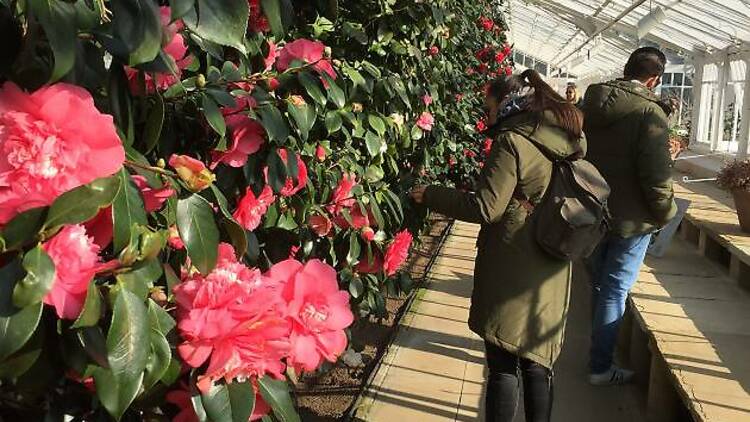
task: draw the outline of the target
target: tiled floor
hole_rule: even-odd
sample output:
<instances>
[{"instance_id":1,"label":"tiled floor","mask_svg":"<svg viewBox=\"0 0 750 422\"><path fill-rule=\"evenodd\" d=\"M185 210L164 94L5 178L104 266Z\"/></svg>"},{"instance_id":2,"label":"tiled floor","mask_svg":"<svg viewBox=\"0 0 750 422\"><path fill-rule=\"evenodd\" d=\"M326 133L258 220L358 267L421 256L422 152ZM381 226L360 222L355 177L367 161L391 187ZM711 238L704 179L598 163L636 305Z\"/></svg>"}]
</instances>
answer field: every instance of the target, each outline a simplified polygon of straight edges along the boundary
<instances>
[{"instance_id":1,"label":"tiled floor","mask_svg":"<svg viewBox=\"0 0 750 422\"><path fill-rule=\"evenodd\" d=\"M427 288L421 291L410 312L404 317L402 329L380 368L357 415L358 420L370 422L432 421L475 421L484 419L482 403L485 371L482 341L466 325L473 279L474 240L478 231L478 225L456 222L431 272L431 282ZM561 358L556 367L555 403L553 419L557 422L644 422L632 388L592 388L585 381L589 326L588 318L589 306L586 282L576 282L574 288L566 344ZM519 409L516 421L523 421L523 409Z\"/></svg>"}]
</instances>

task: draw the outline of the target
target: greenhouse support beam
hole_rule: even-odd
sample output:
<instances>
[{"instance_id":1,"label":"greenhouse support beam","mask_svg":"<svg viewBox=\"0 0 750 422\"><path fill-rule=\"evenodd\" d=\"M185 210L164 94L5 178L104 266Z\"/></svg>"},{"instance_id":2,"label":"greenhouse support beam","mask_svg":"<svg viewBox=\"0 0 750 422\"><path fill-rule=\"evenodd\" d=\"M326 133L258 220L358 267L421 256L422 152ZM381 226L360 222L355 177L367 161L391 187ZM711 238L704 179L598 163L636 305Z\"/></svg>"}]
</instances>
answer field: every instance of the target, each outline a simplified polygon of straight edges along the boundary
<instances>
[{"instance_id":1,"label":"greenhouse support beam","mask_svg":"<svg viewBox=\"0 0 750 422\"><path fill-rule=\"evenodd\" d=\"M745 58L744 60L746 65L745 80L743 90L743 103L741 117L742 115L738 138L738 150L737 159L746 159L748 152L748 148L750 141L750 58Z\"/></svg>"},{"instance_id":2,"label":"greenhouse support beam","mask_svg":"<svg viewBox=\"0 0 750 422\"><path fill-rule=\"evenodd\" d=\"M693 79L692 102L693 106L691 118L692 126L690 142L694 145L703 140L702 134L705 132L704 127L707 121L704 117L708 113L704 113L702 105L704 96L706 95L703 82L705 62L703 57L699 55L694 55L694 75Z\"/></svg>"},{"instance_id":3,"label":"greenhouse support beam","mask_svg":"<svg viewBox=\"0 0 750 422\"><path fill-rule=\"evenodd\" d=\"M726 92L731 69L729 55L725 54L723 62L720 66L718 76L717 91L711 108L712 116L711 138L710 142L711 150L714 151L718 149L719 143L723 140L724 130L724 111L726 100Z\"/></svg>"},{"instance_id":4,"label":"greenhouse support beam","mask_svg":"<svg viewBox=\"0 0 750 422\"><path fill-rule=\"evenodd\" d=\"M598 29L590 36L580 45L565 56L557 62L554 66L559 66L563 63L569 58L579 51L598 36L604 32L612 27L631 12L644 3L647 0L638 0L627 8L617 16L611 21L602 27Z\"/></svg>"}]
</instances>

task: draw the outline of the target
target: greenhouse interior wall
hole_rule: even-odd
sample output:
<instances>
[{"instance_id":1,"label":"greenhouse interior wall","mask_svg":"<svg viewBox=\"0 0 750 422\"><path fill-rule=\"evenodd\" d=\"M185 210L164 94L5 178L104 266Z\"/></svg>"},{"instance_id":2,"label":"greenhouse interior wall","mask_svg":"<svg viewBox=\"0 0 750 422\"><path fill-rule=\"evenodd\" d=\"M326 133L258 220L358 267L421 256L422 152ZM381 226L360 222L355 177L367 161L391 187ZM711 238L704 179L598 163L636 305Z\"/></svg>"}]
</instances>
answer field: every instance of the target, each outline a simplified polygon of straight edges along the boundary
<instances>
[{"instance_id":1,"label":"greenhouse interior wall","mask_svg":"<svg viewBox=\"0 0 750 422\"><path fill-rule=\"evenodd\" d=\"M726 160L747 158L750 134L750 112L750 74L747 70L750 63L750 4L738 0L720 1L702 0L663 1L593 0L509 0L504 6L509 26L510 40L515 46L515 62L520 69L533 68L546 76L550 84L563 94L568 83L575 83L582 96L591 84L622 77L622 70L629 54L639 46L656 46L666 53L668 62L661 84L655 92L665 101L673 101L678 110L670 117L670 130L690 138L690 152L681 158L715 173Z\"/></svg>"}]
</instances>

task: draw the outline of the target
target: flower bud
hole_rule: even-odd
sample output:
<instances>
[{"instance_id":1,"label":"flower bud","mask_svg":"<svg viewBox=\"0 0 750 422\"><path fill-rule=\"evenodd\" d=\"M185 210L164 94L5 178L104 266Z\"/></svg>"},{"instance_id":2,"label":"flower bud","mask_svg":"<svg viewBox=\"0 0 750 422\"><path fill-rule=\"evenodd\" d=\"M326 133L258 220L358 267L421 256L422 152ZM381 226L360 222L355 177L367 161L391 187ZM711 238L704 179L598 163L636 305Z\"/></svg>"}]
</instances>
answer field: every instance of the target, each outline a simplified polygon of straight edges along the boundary
<instances>
[{"instance_id":1,"label":"flower bud","mask_svg":"<svg viewBox=\"0 0 750 422\"><path fill-rule=\"evenodd\" d=\"M295 106L299 107L303 106L307 104L303 96L297 95L293 95L289 96L288 101Z\"/></svg>"},{"instance_id":2,"label":"flower bud","mask_svg":"<svg viewBox=\"0 0 750 422\"><path fill-rule=\"evenodd\" d=\"M173 154L170 158L169 163L175 170L179 176L191 191L198 192L210 186L215 181L215 175L201 162L191 157L184 155L179 155Z\"/></svg>"},{"instance_id":3,"label":"flower bud","mask_svg":"<svg viewBox=\"0 0 750 422\"><path fill-rule=\"evenodd\" d=\"M324 57L326 58L330 58L332 55L332 50L330 46L326 46L324 50Z\"/></svg>"},{"instance_id":4,"label":"flower bud","mask_svg":"<svg viewBox=\"0 0 750 422\"><path fill-rule=\"evenodd\" d=\"M156 163L157 167L162 168L162 169L166 167L166 163L164 159L163 158L159 158Z\"/></svg>"},{"instance_id":5,"label":"flower bud","mask_svg":"<svg viewBox=\"0 0 750 422\"><path fill-rule=\"evenodd\" d=\"M353 103L352 104L352 111L356 113L364 111L363 110L363 105L360 103L355 103L357 102Z\"/></svg>"},{"instance_id":6,"label":"flower bud","mask_svg":"<svg viewBox=\"0 0 750 422\"><path fill-rule=\"evenodd\" d=\"M371 242L375 237L375 233L373 229L368 226L364 226L361 231L361 235L364 240L368 242Z\"/></svg>"},{"instance_id":7,"label":"flower bud","mask_svg":"<svg viewBox=\"0 0 750 422\"><path fill-rule=\"evenodd\" d=\"M318 144L316 148L315 153L317 159L322 162L325 160L326 156L326 152L324 147L320 144Z\"/></svg>"},{"instance_id":8,"label":"flower bud","mask_svg":"<svg viewBox=\"0 0 750 422\"><path fill-rule=\"evenodd\" d=\"M206 78L203 74L199 74L196 78L196 85L198 88L202 88L205 87L206 83Z\"/></svg>"}]
</instances>

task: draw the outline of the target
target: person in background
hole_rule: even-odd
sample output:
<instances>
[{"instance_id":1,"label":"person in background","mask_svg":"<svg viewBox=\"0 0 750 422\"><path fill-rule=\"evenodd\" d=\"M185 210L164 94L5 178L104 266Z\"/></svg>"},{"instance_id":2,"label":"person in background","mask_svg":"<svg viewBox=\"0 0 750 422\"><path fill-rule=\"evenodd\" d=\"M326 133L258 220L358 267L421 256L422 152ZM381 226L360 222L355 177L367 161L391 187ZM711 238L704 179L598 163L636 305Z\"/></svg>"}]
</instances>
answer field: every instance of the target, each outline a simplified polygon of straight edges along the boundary
<instances>
[{"instance_id":1,"label":"person in background","mask_svg":"<svg viewBox=\"0 0 750 422\"><path fill-rule=\"evenodd\" d=\"M464 192L438 185L415 187L411 193L413 200L449 217L480 224L469 320L470 329L484 339L489 371L486 392L486 422L510 422L514 420L519 398L519 389L522 384L526 422L546 422L550 420L552 405L552 368L562 348L570 292L571 263L551 257L538 246L530 216L533 206L539 203L550 182L553 166L550 158L560 159L577 154L585 156L585 141L582 137L582 113L544 82L537 72L530 69L519 75L503 76L489 85L485 100L493 143L474 192Z\"/></svg>"},{"instance_id":2,"label":"person in background","mask_svg":"<svg viewBox=\"0 0 750 422\"><path fill-rule=\"evenodd\" d=\"M588 158L598 169L610 185L611 191L608 204L612 217L611 231L589 259L593 297L593 316L590 357L590 383L596 385L614 385L628 382L635 376L632 371L618 367L612 362L619 325L624 313L627 296L638 276L653 232L664 226L676 213L670 166L668 119L653 89L658 86L666 63L665 55L654 47L642 47L633 52L624 68L624 78L590 86L583 101L584 129L589 147Z\"/></svg>"},{"instance_id":3,"label":"person in background","mask_svg":"<svg viewBox=\"0 0 750 422\"><path fill-rule=\"evenodd\" d=\"M565 93L566 97L566 100L577 107L581 108L582 101L581 97L578 91L577 85L571 82L567 85Z\"/></svg>"}]
</instances>

